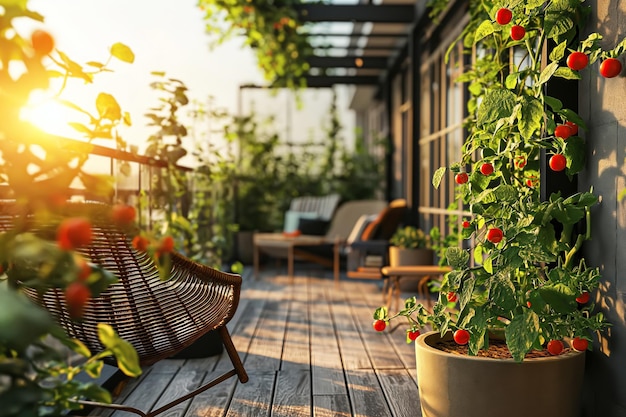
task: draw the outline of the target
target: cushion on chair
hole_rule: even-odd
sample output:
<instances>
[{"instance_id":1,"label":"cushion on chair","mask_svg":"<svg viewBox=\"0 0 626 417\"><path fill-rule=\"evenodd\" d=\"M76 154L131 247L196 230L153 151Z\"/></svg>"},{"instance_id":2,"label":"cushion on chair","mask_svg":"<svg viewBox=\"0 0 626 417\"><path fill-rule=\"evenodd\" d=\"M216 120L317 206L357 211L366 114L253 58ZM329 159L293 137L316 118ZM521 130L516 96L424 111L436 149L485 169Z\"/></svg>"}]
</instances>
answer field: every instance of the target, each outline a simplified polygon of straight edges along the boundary
<instances>
[{"instance_id":1,"label":"cushion on chair","mask_svg":"<svg viewBox=\"0 0 626 417\"><path fill-rule=\"evenodd\" d=\"M299 229L299 224L301 219L307 219L312 220L320 218L317 212L305 212L289 210L285 212L285 217L283 231L285 233L292 233Z\"/></svg>"},{"instance_id":2,"label":"cushion on chair","mask_svg":"<svg viewBox=\"0 0 626 417\"><path fill-rule=\"evenodd\" d=\"M325 235L330 223L329 221L321 219L310 219L305 217L299 219L298 227L297 228L302 234L307 235L312 235L321 236Z\"/></svg>"}]
</instances>

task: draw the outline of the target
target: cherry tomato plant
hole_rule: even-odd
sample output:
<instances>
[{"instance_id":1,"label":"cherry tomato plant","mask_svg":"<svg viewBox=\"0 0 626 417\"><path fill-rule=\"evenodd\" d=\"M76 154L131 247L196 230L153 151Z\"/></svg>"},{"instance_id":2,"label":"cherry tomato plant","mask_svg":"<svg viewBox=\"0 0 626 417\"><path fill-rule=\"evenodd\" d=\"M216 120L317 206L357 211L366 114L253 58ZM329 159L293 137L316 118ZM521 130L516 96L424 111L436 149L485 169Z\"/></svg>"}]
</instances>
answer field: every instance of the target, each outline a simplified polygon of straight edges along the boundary
<instances>
[{"instance_id":1,"label":"cherry tomato plant","mask_svg":"<svg viewBox=\"0 0 626 417\"><path fill-rule=\"evenodd\" d=\"M545 87L555 78L578 80L585 71L599 71L605 77L617 76L621 70L620 57L626 49L626 39L614 46L605 44L601 34L593 33L582 39L578 39L590 10L583 2L492 2L482 1L470 8L470 20L464 30L464 44L468 51L484 51L457 81L470 83L468 133L460 161L436 171L432 185L438 187L448 169L454 174L467 173L467 181L455 181L457 191L472 215L472 227L461 230L465 238L473 237L474 246L468 250L452 246L446 250L446 259L453 270L444 277L439 290L439 299L430 312L414 297L407 300L403 310L391 315L385 306L375 311L374 318L387 321L397 318L406 318L411 329L429 325L443 333L453 330L457 343L468 343L469 354L474 355L489 346L489 335L492 331L503 333L510 352L516 361L521 361L531 349L547 349L553 354L561 354L564 339L578 340L574 349L585 350L594 333L608 326L602 314L593 309L600 277L598 268L588 266L579 250L591 235L590 212L598 200L592 190L570 194L560 192L541 198L541 178L562 170L570 180L585 166L585 121L557 97L548 95ZM511 50L517 50L528 59L519 64L510 64ZM455 306L449 303L450 293L459 295ZM544 45L554 45L543 58Z\"/></svg>"}]
</instances>

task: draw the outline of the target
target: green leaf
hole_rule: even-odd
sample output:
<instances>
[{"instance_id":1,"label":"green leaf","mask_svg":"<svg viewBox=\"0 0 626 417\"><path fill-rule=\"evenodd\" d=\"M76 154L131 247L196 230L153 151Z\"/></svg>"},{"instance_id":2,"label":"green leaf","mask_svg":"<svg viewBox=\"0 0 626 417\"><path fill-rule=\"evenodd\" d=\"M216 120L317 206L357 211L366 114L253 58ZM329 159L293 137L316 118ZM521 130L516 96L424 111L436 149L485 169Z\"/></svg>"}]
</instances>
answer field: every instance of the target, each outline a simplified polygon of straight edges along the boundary
<instances>
[{"instance_id":1,"label":"green leaf","mask_svg":"<svg viewBox=\"0 0 626 417\"><path fill-rule=\"evenodd\" d=\"M507 273L500 271L500 272L492 276L489 282L489 299L497 306L507 312L515 310L517 304L515 296L515 287L511 281Z\"/></svg>"},{"instance_id":2,"label":"green leaf","mask_svg":"<svg viewBox=\"0 0 626 417\"><path fill-rule=\"evenodd\" d=\"M508 75L507 76L505 80L505 87L510 90L514 90L517 85L518 79L518 73L512 73Z\"/></svg>"},{"instance_id":3,"label":"green leaf","mask_svg":"<svg viewBox=\"0 0 626 417\"><path fill-rule=\"evenodd\" d=\"M563 106L562 102L558 99L553 97L548 96L544 96L544 99L545 103L549 105L554 112L561 110Z\"/></svg>"},{"instance_id":4,"label":"green leaf","mask_svg":"<svg viewBox=\"0 0 626 417\"><path fill-rule=\"evenodd\" d=\"M525 97L522 103L520 114L518 118L519 124L519 131L523 138L529 140L533 135L533 133L541 129L544 115L544 110L540 101L532 97Z\"/></svg>"},{"instance_id":5,"label":"green leaf","mask_svg":"<svg viewBox=\"0 0 626 417\"><path fill-rule=\"evenodd\" d=\"M80 133L84 133L89 135L93 133L91 129L88 127L80 123L74 122L70 122L67 124Z\"/></svg>"},{"instance_id":6,"label":"green leaf","mask_svg":"<svg viewBox=\"0 0 626 417\"><path fill-rule=\"evenodd\" d=\"M566 145L563 153L567 159L567 174L575 174L579 172L584 168L586 159L585 144L584 140L580 137L576 136L577 137L571 137L566 140Z\"/></svg>"},{"instance_id":7,"label":"green leaf","mask_svg":"<svg viewBox=\"0 0 626 417\"><path fill-rule=\"evenodd\" d=\"M566 51L567 41L564 41L555 47L554 47L549 56L549 60L556 62L560 61L564 56Z\"/></svg>"},{"instance_id":8,"label":"green leaf","mask_svg":"<svg viewBox=\"0 0 626 417\"><path fill-rule=\"evenodd\" d=\"M115 57L121 61L128 63L133 63L135 58L134 54L130 48L124 44L118 42L113 45L112 46L110 51L111 55Z\"/></svg>"},{"instance_id":9,"label":"green leaf","mask_svg":"<svg viewBox=\"0 0 626 417\"><path fill-rule=\"evenodd\" d=\"M524 309L522 315L518 315L513 318L510 323L505 329L505 334L507 345L515 361L520 362L523 360L527 352L532 348L533 344L539 335L540 328L538 315L533 311L529 309Z\"/></svg>"},{"instance_id":10,"label":"green leaf","mask_svg":"<svg viewBox=\"0 0 626 417\"><path fill-rule=\"evenodd\" d=\"M53 320L45 310L35 305L22 294L13 289L8 288L4 283L0 285L0 313L0 345L21 351L33 343L50 330L53 326Z\"/></svg>"},{"instance_id":11,"label":"green leaf","mask_svg":"<svg viewBox=\"0 0 626 417\"><path fill-rule=\"evenodd\" d=\"M539 78L538 82L540 85L546 83L553 75L559 68L559 66L558 62L552 62L546 66L542 71Z\"/></svg>"},{"instance_id":12,"label":"green leaf","mask_svg":"<svg viewBox=\"0 0 626 417\"><path fill-rule=\"evenodd\" d=\"M462 269L466 268L469 260L469 253L461 248L457 247L450 247L446 249L446 258L450 266L454 269Z\"/></svg>"},{"instance_id":13,"label":"green leaf","mask_svg":"<svg viewBox=\"0 0 626 417\"><path fill-rule=\"evenodd\" d=\"M99 360L97 361L89 362L84 366L84 370L90 377L94 379L99 378L100 375L104 366L104 362Z\"/></svg>"},{"instance_id":14,"label":"green leaf","mask_svg":"<svg viewBox=\"0 0 626 417\"><path fill-rule=\"evenodd\" d=\"M508 117L511 115L516 102L516 97L514 93L505 89L494 89L496 90L491 90L486 93L477 112L477 123L478 127L483 127L488 124L493 123L502 118Z\"/></svg>"},{"instance_id":15,"label":"green leaf","mask_svg":"<svg viewBox=\"0 0 626 417\"><path fill-rule=\"evenodd\" d=\"M482 265L484 270L489 274L493 274L493 261L491 257L492 256L489 256L485 258Z\"/></svg>"},{"instance_id":16,"label":"green leaf","mask_svg":"<svg viewBox=\"0 0 626 417\"><path fill-rule=\"evenodd\" d=\"M558 313L563 314L567 314L572 312L577 309L577 304L575 300L576 295L574 293L569 287L562 283L558 282L545 285L539 289L539 293L542 299L553 309Z\"/></svg>"},{"instance_id":17,"label":"green leaf","mask_svg":"<svg viewBox=\"0 0 626 417\"><path fill-rule=\"evenodd\" d=\"M88 383L82 385L80 390L82 395L91 400L94 401L106 404L110 404L112 402L112 398L110 392L104 388L94 383Z\"/></svg>"},{"instance_id":18,"label":"green leaf","mask_svg":"<svg viewBox=\"0 0 626 417\"><path fill-rule=\"evenodd\" d=\"M96 100L96 106L98 113L102 119L107 119L113 121L119 121L122 117L121 113L121 109L116 99L112 95L105 93L100 93Z\"/></svg>"},{"instance_id":19,"label":"green leaf","mask_svg":"<svg viewBox=\"0 0 626 417\"><path fill-rule=\"evenodd\" d=\"M445 167L441 167L437 169L433 175L432 182L433 186L437 189L438 189L447 168Z\"/></svg>"},{"instance_id":20,"label":"green leaf","mask_svg":"<svg viewBox=\"0 0 626 417\"><path fill-rule=\"evenodd\" d=\"M492 34L496 31L494 25L495 27L495 24L489 20L484 20L479 26L476 30L474 37L474 44L478 42L487 36L491 35Z\"/></svg>"},{"instance_id":21,"label":"green leaf","mask_svg":"<svg viewBox=\"0 0 626 417\"><path fill-rule=\"evenodd\" d=\"M573 80L580 80L581 78L580 74L576 71L574 71L571 69L567 67L560 67L555 71L554 76L557 77Z\"/></svg>"},{"instance_id":22,"label":"green leaf","mask_svg":"<svg viewBox=\"0 0 626 417\"><path fill-rule=\"evenodd\" d=\"M459 308L462 312L471 300L474 291L476 279L474 277L470 277L464 281L461 290L459 298Z\"/></svg>"},{"instance_id":23,"label":"green leaf","mask_svg":"<svg viewBox=\"0 0 626 417\"><path fill-rule=\"evenodd\" d=\"M105 347L113 353L116 358L119 367L125 375L132 377L136 377L140 375L142 371L139 365L139 359L137 353L131 344L121 339L110 325L103 323L98 323L98 335L100 340Z\"/></svg>"}]
</instances>

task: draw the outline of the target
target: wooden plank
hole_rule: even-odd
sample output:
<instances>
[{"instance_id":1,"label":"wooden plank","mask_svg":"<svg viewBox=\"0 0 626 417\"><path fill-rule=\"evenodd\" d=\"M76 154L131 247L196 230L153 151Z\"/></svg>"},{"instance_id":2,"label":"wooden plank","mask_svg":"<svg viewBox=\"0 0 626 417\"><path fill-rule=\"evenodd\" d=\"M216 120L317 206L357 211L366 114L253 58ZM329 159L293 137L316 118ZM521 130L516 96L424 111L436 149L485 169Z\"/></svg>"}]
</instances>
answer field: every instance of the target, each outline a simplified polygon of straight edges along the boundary
<instances>
[{"instance_id":1,"label":"wooden plank","mask_svg":"<svg viewBox=\"0 0 626 417\"><path fill-rule=\"evenodd\" d=\"M336 328L338 341L344 370L345 369L372 369L372 364L366 351L358 329L354 321L351 308L348 302L349 295L344 292L330 291L327 295L331 301L331 310Z\"/></svg>"},{"instance_id":2,"label":"wooden plank","mask_svg":"<svg viewBox=\"0 0 626 417\"><path fill-rule=\"evenodd\" d=\"M335 334L333 321L330 313L328 304L323 293L323 288L312 286L309 301L309 314L311 318L311 356L313 387L313 395L332 394L346 394L345 380L337 338Z\"/></svg>"},{"instance_id":3,"label":"wooden plank","mask_svg":"<svg viewBox=\"0 0 626 417\"><path fill-rule=\"evenodd\" d=\"M237 384L226 417L257 417L270 416L270 407L275 377L275 372L262 372L260 373L251 373L249 382L245 384Z\"/></svg>"},{"instance_id":4,"label":"wooden plank","mask_svg":"<svg viewBox=\"0 0 626 417\"><path fill-rule=\"evenodd\" d=\"M193 398L191 404L186 412L185 416L190 417L224 417L229 404L231 402L234 390L238 382L235 376L226 381L215 386ZM207 373L203 384L214 379L223 373L222 372L215 371Z\"/></svg>"},{"instance_id":5,"label":"wooden plank","mask_svg":"<svg viewBox=\"0 0 626 417\"><path fill-rule=\"evenodd\" d=\"M280 369L280 363L282 354L285 335L288 307L288 303L283 300L269 300L266 304L256 331L254 335L244 363L245 366L256 371L276 371Z\"/></svg>"},{"instance_id":6,"label":"wooden plank","mask_svg":"<svg viewBox=\"0 0 626 417\"><path fill-rule=\"evenodd\" d=\"M175 375L175 372L159 372L158 369L153 369L142 380L124 401L125 405L145 411L149 411L157 402ZM112 414L113 417L128 417L125 412L117 411ZM168 369L164 367L160 369Z\"/></svg>"},{"instance_id":7,"label":"wooden plank","mask_svg":"<svg viewBox=\"0 0 626 417\"><path fill-rule=\"evenodd\" d=\"M389 408L375 374L369 370L346 370L349 392L354 416L365 416L380 417L393 416Z\"/></svg>"},{"instance_id":8,"label":"wooden plank","mask_svg":"<svg viewBox=\"0 0 626 417\"><path fill-rule=\"evenodd\" d=\"M136 378L127 378L120 382L117 386L112 389L113 403L118 404L123 404L133 391L151 371L152 367L144 367L140 376ZM93 408L88 414L89 416L98 417L110 417L114 412L114 410L105 408Z\"/></svg>"},{"instance_id":9,"label":"wooden plank","mask_svg":"<svg viewBox=\"0 0 626 417\"><path fill-rule=\"evenodd\" d=\"M290 304L288 321L285 336L285 341L282 356L281 371L303 370L310 371L311 359L309 335L309 320L307 304L307 293L306 284L297 284L290 293L292 299Z\"/></svg>"},{"instance_id":10,"label":"wooden plank","mask_svg":"<svg viewBox=\"0 0 626 417\"><path fill-rule=\"evenodd\" d=\"M418 387L415 380L416 371L402 370L384 370L377 371L377 375L394 417L417 417L421 416Z\"/></svg>"},{"instance_id":11,"label":"wooden plank","mask_svg":"<svg viewBox=\"0 0 626 417\"><path fill-rule=\"evenodd\" d=\"M157 409L189 393L199 387L206 373L204 370L200 370L190 371L188 368L187 371L182 371L176 374L158 400L157 404L152 409ZM164 412L159 416L166 417L183 417L192 400L188 400Z\"/></svg>"},{"instance_id":12,"label":"wooden plank","mask_svg":"<svg viewBox=\"0 0 626 417\"><path fill-rule=\"evenodd\" d=\"M349 399L347 395L315 395L313 398L313 417L351 417L352 415Z\"/></svg>"},{"instance_id":13,"label":"wooden plank","mask_svg":"<svg viewBox=\"0 0 626 417\"><path fill-rule=\"evenodd\" d=\"M405 364L394 349L390 349L390 341L385 331L380 333L373 330L372 326L374 307L368 302L368 298L374 297L378 299L379 295L374 292L371 287L360 286L357 292L351 294L348 300L351 304L355 323L360 333L370 359L375 369L396 369L405 368Z\"/></svg>"},{"instance_id":14,"label":"wooden plank","mask_svg":"<svg viewBox=\"0 0 626 417\"><path fill-rule=\"evenodd\" d=\"M271 414L272 417L309 417L311 414L311 376L309 371L298 370L292 371L280 371L277 376L275 394Z\"/></svg>"}]
</instances>

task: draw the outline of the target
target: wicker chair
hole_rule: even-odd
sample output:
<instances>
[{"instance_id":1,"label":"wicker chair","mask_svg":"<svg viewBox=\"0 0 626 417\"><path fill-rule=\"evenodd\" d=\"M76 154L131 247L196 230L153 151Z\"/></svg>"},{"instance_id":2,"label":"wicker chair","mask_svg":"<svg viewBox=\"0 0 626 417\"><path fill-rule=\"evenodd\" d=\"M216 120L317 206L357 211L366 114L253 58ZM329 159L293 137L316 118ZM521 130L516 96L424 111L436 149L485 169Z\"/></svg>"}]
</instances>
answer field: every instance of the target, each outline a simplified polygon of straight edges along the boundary
<instances>
[{"instance_id":1,"label":"wicker chair","mask_svg":"<svg viewBox=\"0 0 626 417\"><path fill-rule=\"evenodd\" d=\"M110 206L99 203L72 203L67 205L65 215L89 217L92 222L93 243L79 251L91 262L102 266L116 275L120 281L89 301L81 321L72 320L65 305L63 291L54 288L41 295L29 288L24 288L27 295L46 308L70 336L84 342L93 353L103 350L97 335L97 323L109 323L121 337L133 345L137 352L142 366L147 366L180 352L209 331L216 330L219 334L234 368L210 382L156 410L147 413L132 407L116 404L104 405L99 403L84 401L87 405L112 408L149 417L159 414L225 380L236 375L241 382L247 382L248 377L232 341L226 325L237 309L242 281L239 275L225 273L199 264L177 253L172 253L172 266L169 279L162 281L155 265L147 255L134 250L127 235L110 222ZM0 230L8 230L13 227L15 216L15 207L12 203L2 202L0 206ZM48 220L49 224L40 224L35 220L28 229L48 238L58 222ZM115 365L114 357L106 361Z\"/></svg>"}]
</instances>

